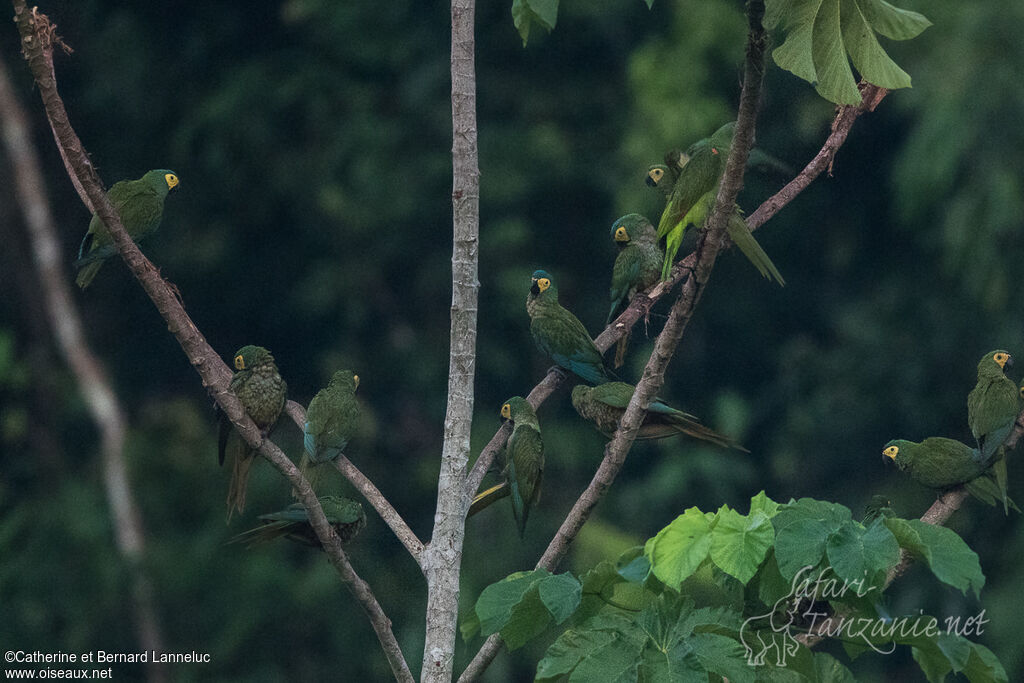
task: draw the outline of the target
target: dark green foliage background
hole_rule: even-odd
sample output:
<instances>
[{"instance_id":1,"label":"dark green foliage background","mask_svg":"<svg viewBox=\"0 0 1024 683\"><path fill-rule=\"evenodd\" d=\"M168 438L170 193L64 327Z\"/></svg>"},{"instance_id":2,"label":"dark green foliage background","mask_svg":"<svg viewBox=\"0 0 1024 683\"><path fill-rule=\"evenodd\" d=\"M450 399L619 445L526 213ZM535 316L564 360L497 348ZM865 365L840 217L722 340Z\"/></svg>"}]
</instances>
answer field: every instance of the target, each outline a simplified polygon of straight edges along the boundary
<instances>
[{"instance_id":1,"label":"dark green foliage background","mask_svg":"<svg viewBox=\"0 0 1024 683\"><path fill-rule=\"evenodd\" d=\"M77 129L107 184L160 166L175 169L183 183L168 200L162 231L141 246L177 287L198 326L224 358L248 342L271 348L295 399L305 404L339 366L358 371L366 425L348 452L426 540L431 528L446 395L451 206L448 4L397 0L387 4L292 0L280 3L115 3L94 1L42 5L76 52L57 60L59 85ZM664 398L743 440L751 455L711 451L684 440L638 445L565 565L576 573L652 535L688 506L741 505L762 487L776 500L812 495L860 510L874 492L889 495L900 516L918 516L933 496L882 465L880 450L889 438L969 437L964 406L979 356L1000 346L1024 356L1024 307L1014 285L1022 280L1023 95L1016 83L1024 62L1018 43L1024 7L905 2L935 22L918 40L885 45L914 78L914 89L891 94L876 113L858 122L834 168L757 235L788 281L785 290L769 285L737 254L724 255L667 376ZM565 4L552 35L535 32L524 50L505 3L481 3L477 17L481 194L480 309L474 450L490 439L504 398L529 391L549 365L531 345L523 302L532 270L545 267L557 278L563 302L596 334L605 314L613 248L607 229L618 216L636 210L656 221L661 197L642 184L643 171L670 146L685 146L732 117L738 90L745 24L737 1L614 2ZM78 301L131 419L128 458L145 519L153 578L170 650L210 652L212 662L175 669L180 680L375 680L390 675L365 618L320 555L282 543L251 551L224 542L257 516L289 503L287 486L265 463L255 467L247 516L224 526L227 472L217 469L212 403L154 309L120 263L111 262ZM0 641L6 649L129 652L138 648L102 485L97 436L40 309L6 159L0 155L0 402ZM521 542L505 504L469 522L462 596L467 609L485 585L533 564L601 458L603 439L574 415L564 388L541 408L549 484ZM896 610L969 617L985 606L992 624L980 639L999 656L1013 681L1024 676L1019 647L1022 521L969 501L951 524L979 554L988 579L979 606L913 569L898 585ZM421 658L425 582L383 524L373 513L352 548L353 564L377 591L414 670ZM759 146L799 169L826 136L833 109L796 77L772 67L758 128ZM69 268L89 218L66 178L9 23L0 35L0 49L32 117ZM851 668L867 680L913 680L921 675L907 653L861 658ZM547 641L497 659L488 680L527 679ZM740 201L749 213L787 178L752 174ZM625 378L637 380L648 345L638 327ZM300 450L299 430L283 422L274 438L292 455ZM1011 467L1012 489L1022 498L1020 468ZM477 649L459 644L460 663Z\"/></svg>"}]
</instances>

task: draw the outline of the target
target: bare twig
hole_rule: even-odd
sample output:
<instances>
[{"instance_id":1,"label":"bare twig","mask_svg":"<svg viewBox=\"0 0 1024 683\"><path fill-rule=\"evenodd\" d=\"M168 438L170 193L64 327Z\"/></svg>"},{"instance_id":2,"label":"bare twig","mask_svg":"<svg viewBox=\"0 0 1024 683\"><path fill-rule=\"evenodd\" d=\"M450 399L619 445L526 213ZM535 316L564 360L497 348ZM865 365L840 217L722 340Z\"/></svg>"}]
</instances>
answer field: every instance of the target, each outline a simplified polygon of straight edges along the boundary
<instances>
[{"instance_id":1,"label":"bare twig","mask_svg":"<svg viewBox=\"0 0 1024 683\"><path fill-rule=\"evenodd\" d=\"M47 116L56 135L57 143L95 211L106 226L117 249L133 274L150 297L202 379L203 384L246 442L256 449L287 477L309 514L310 522L334 567L368 616L396 678L402 681L413 681L412 676L391 629L391 624L369 587L355 572L342 548L340 540L328 522L313 490L306 479L276 445L264 438L229 387L231 372L202 336L185 311L173 290L128 235L102 188L102 184L70 122L62 100L57 91L52 59L53 26L46 16L27 9L24 0L13 0L15 19L22 42L22 49L39 90Z\"/></svg>"},{"instance_id":2,"label":"bare twig","mask_svg":"<svg viewBox=\"0 0 1024 683\"><path fill-rule=\"evenodd\" d=\"M5 64L0 58L0 124L4 142L13 166L16 193L23 213L46 311L60 350L76 378L87 406L100 431L105 490L110 504L117 548L130 572L134 608L140 643L147 650L166 651L153 596L153 586L144 564L146 550L142 517L129 481L123 452L127 419L102 363L93 353L83 333L80 314L74 305L60 256L60 247L49 204L45 197L45 185L38 158L32 146L27 117L11 86ZM163 681L168 679L167 665L157 664L146 669L148 680Z\"/></svg>"}]
</instances>

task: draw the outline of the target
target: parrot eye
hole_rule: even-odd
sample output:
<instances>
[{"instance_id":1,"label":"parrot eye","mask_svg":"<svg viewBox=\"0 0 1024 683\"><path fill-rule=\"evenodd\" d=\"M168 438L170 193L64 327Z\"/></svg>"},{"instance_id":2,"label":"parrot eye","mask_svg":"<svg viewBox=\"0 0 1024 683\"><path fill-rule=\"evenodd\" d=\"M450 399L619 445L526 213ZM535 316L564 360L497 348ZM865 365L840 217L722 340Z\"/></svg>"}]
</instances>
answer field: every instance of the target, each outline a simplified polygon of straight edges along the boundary
<instances>
[{"instance_id":1,"label":"parrot eye","mask_svg":"<svg viewBox=\"0 0 1024 683\"><path fill-rule=\"evenodd\" d=\"M1021 398L1024 398L1024 385L1021 385L1019 393Z\"/></svg>"},{"instance_id":2,"label":"parrot eye","mask_svg":"<svg viewBox=\"0 0 1024 683\"><path fill-rule=\"evenodd\" d=\"M234 359L234 365L237 370L245 370L245 361L243 355L239 354Z\"/></svg>"},{"instance_id":3,"label":"parrot eye","mask_svg":"<svg viewBox=\"0 0 1024 683\"><path fill-rule=\"evenodd\" d=\"M360 380L359 376L357 375L353 375L354 385L355 388L358 388Z\"/></svg>"},{"instance_id":4,"label":"parrot eye","mask_svg":"<svg viewBox=\"0 0 1024 683\"><path fill-rule=\"evenodd\" d=\"M167 173L164 177L169 189L173 189L175 187L179 184L179 179L175 174L171 173Z\"/></svg>"},{"instance_id":5,"label":"parrot eye","mask_svg":"<svg viewBox=\"0 0 1024 683\"><path fill-rule=\"evenodd\" d=\"M511 419L511 412L510 405L511 404L507 403L502 406L500 413L502 417L507 419Z\"/></svg>"},{"instance_id":6,"label":"parrot eye","mask_svg":"<svg viewBox=\"0 0 1024 683\"><path fill-rule=\"evenodd\" d=\"M615 241L625 242L630 240L626 229L624 226L620 226L616 231L614 237Z\"/></svg>"},{"instance_id":7,"label":"parrot eye","mask_svg":"<svg viewBox=\"0 0 1024 683\"><path fill-rule=\"evenodd\" d=\"M537 285L538 289L542 292L549 288L551 284L549 278L541 278L537 280Z\"/></svg>"},{"instance_id":8,"label":"parrot eye","mask_svg":"<svg viewBox=\"0 0 1024 683\"><path fill-rule=\"evenodd\" d=\"M994 354L993 359L1000 367L1004 367L1009 358L1009 354L1001 352Z\"/></svg>"},{"instance_id":9,"label":"parrot eye","mask_svg":"<svg viewBox=\"0 0 1024 683\"><path fill-rule=\"evenodd\" d=\"M894 445L888 447L883 451L883 455L893 459L898 455L899 447Z\"/></svg>"},{"instance_id":10,"label":"parrot eye","mask_svg":"<svg viewBox=\"0 0 1024 683\"><path fill-rule=\"evenodd\" d=\"M660 181L663 175L664 171L659 168L655 168L648 171L648 176L656 183Z\"/></svg>"}]
</instances>

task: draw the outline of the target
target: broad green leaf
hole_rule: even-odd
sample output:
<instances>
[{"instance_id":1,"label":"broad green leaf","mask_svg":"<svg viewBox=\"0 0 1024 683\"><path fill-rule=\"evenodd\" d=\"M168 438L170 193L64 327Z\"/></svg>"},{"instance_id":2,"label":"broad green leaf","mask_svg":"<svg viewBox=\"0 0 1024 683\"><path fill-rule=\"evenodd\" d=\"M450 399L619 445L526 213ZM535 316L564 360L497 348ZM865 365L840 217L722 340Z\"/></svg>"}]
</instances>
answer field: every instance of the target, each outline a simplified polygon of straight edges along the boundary
<instances>
[{"instance_id":1,"label":"broad green leaf","mask_svg":"<svg viewBox=\"0 0 1024 683\"><path fill-rule=\"evenodd\" d=\"M737 640L712 633L699 633L686 640L694 655L706 671L717 674L727 679L732 683L754 682L756 675L756 670L748 665L744 648Z\"/></svg>"},{"instance_id":2,"label":"broad green leaf","mask_svg":"<svg viewBox=\"0 0 1024 683\"><path fill-rule=\"evenodd\" d=\"M645 556L641 554L628 563L620 567L617 572L622 578L628 581L638 583L643 582L650 573L650 562Z\"/></svg>"},{"instance_id":3,"label":"broad green leaf","mask_svg":"<svg viewBox=\"0 0 1024 683\"><path fill-rule=\"evenodd\" d=\"M501 630L510 619L513 610L542 579L551 575L545 570L541 569L536 571L515 573L500 581L486 587L478 598L475 609L480 621L481 632L485 635L490 635Z\"/></svg>"},{"instance_id":4,"label":"broad green leaf","mask_svg":"<svg viewBox=\"0 0 1024 683\"><path fill-rule=\"evenodd\" d=\"M598 631L590 629L569 629L562 634L549 648L537 666L535 681L550 681L566 675L572 672L584 657L588 657L617 639L614 631Z\"/></svg>"},{"instance_id":5,"label":"broad green leaf","mask_svg":"<svg viewBox=\"0 0 1024 683\"><path fill-rule=\"evenodd\" d=\"M971 652L963 672L971 683L1008 683L1008 677L1002 665L993 653L986 647L978 643L971 643Z\"/></svg>"},{"instance_id":6,"label":"broad green leaf","mask_svg":"<svg viewBox=\"0 0 1024 683\"><path fill-rule=\"evenodd\" d=\"M570 617L580 604L581 594L581 583L567 572L562 574L548 577L539 583L539 595L543 604L558 625Z\"/></svg>"},{"instance_id":7,"label":"broad green leaf","mask_svg":"<svg viewBox=\"0 0 1024 683\"><path fill-rule=\"evenodd\" d=\"M815 652L813 660L815 677L810 683L856 683L856 680L851 671L838 660L826 653L822 652Z\"/></svg>"},{"instance_id":8,"label":"broad green leaf","mask_svg":"<svg viewBox=\"0 0 1024 683\"><path fill-rule=\"evenodd\" d=\"M647 638L630 617L617 613L599 615L587 621L579 627L565 631L548 649L544 657L537 665L536 681L552 681L568 675L568 681L605 681L609 682L635 681L641 653Z\"/></svg>"},{"instance_id":9,"label":"broad green leaf","mask_svg":"<svg viewBox=\"0 0 1024 683\"><path fill-rule=\"evenodd\" d=\"M777 534L776 541L776 548L774 552L770 552L759 570L757 577L757 595L759 600L766 605L771 606L781 599L790 596L793 590L791 580L787 580L781 573L777 561L776 556L779 539ZM824 547L822 543L822 555Z\"/></svg>"},{"instance_id":10,"label":"broad green leaf","mask_svg":"<svg viewBox=\"0 0 1024 683\"><path fill-rule=\"evenodd\" d=\"M913 38L931 23L919 13L899 9L881 0L766 0L765 25L770 28L779 27L785 32L785 40L771 53L777 65L812 84L824 98L840 104L860 104L860 96L850 64L851 59L863 80L887 88L910 87L911 77L891 60L877 40L876 33L898 40Z\"/></svg>"},{"instance_id":11,"label":"broad green leaf","mask_svg":"<svg viewBox=\"0 0 1024 683\"><path fill-rule=\"evenodd\" d=\"M523 41L523 46L527 45L531 25L535 24L549 31L553 30L556 24L559 0L513 0L512 11L515 26Z\"/></svg>"},{"instance_id":12,"label":"broad green leaf","mask_svg":"<svg viewBox=\"0 0 1024 683\"><path fill-rule=\"evenodd\" d=\"M549 625L551 618L550 614L539 598L538 586L534 586L523 598L519 603L512 607L510 618L504 626L500 629L499 633L506 646L511 650L517 649L542 633Z\"/></svg>"},{"instance_id":13,"label":"broad green leaf","mask_svg":"<svg viewBox=\"0 0 1024 683\"><path fill-rule=\"evenodd\" d=\"M812 58L817 76L816 91L830 101L840 104L856 105L860 103L861 97L851 70L842 38L840 25L839 0L823 0L813 23Z\"/></svg>"},{"instance_id":14,"label":"broad green leaf","mask_svg":"<svg viewBox=\"0 0 1024 683\"><path fill-rule=\"evenodd\" d=\"M707 683L708 675L696 657L692 656L688 647L681 642L667 650L660 649L649 641L642 654L637 680L646 683Z\"/></svg>"},{"instance_id":15,"label":"broad green leaf","mask_svg":"<svg viewBox=\"0 0 1024 683\"><path fill-rule=\"evenodd\" d=\"M858 523L850 521L844 524L829 536L826 546L826 553L832 568L840 579L849 584L848 590L856 591L860 594L866 594L870 586L879 586L884 578L885 572L899 561L899 546L893 534L879 521L866 530Z\"/></svg>"},{"instance_id":16,"label":"broad green leaf","mask_svg":"<svg viewBox=\"0 0 1024 683\"><path fill-rule=\"evenodd\" d=\"M985 581L977 555L955 532L945 527L927 524L918 520L908 520L897 518L890 518L884 521L886 525L896 538L900 546L908 550L915 558L926 563L937 578L966 594L967 590L973 590L975 595L979 595Z\"/></svg>"},{"instance_id":17,"label":"broad green leaf","mask_svg":"<svg viewBox=\"0 0 1024 683\"><path fill-rule=\"evenodd\" d=\"M574 616L574 622L580 622L608 608L637 612L641 610L658 596L646 588L644 584L627 581L617 572L614 565L609 561L603 561L582 577L582 595L580 605Z\"/></svg>"},{"instance_id":18,"label":"broad green leaf","mask_svg":"<svg viewBox=\"0 0 1024 683\"><path fill-rule=\"evenodd\" d=\"M919 13L898 8L882 0L859 0L860 7L866 20L875 31L893 40L905 40L914 38L933 23Z\"/></svg>"},{"instance_id":19,"label":"broad green leaf","mask_svg":"<svg viewBox=\"0 0 1024 683\"><path fill-rule=\"evenodd\" d=\"M843 40L854 66L865 80L876 85L891 89L911 87L911 77L894 63L880 46L874 34L860 10L857 0L841 0L840 11L843 19L841 23Z\"/></svg>"},{"instance_id":20,"label":"broad green leaf","mask_svg":"<svg viewBox=\"0 0 1024 683\"><path fill-rule=\"evenodd\" d=\"M784 527L800 519L813 519L823 522L831 530L837 529L844 522L852 519L852 513L848 508L840 504L808 498L802 498L796 501L782 505L776 515L772 518L772 522L777 532Z\"/></svg>"},{"instance_id":21,"label":"broad green leaf","mask_svg":"<svg viewBox=\"0 0 1024 683\"><path fill-rule=\"evenodd\" d=\"M758 512L765 514L769 518L775 517L780 507L778 503L768 497L763 489L751 499L749 514L751 516Z\"/></svg>"},{"instance_id":22,"label":"broad green leaf","mask_svg":"<svg viewBox=\"0 0 1024 683\"><path fill-rule=\"evenodd\" d=\"M788 31L785 41L771 53L777 65L813 85L817 84L818 78L812 55L814 21L823 0L792 0L787 3L788 8L783 25ZM768 0L765 7L770 8L781 6L782 2Z\"/></svg>"},{"instance_id":23,"label":"broad green leaf","mask_svg":"<svg viewBox=\"0 0 1024 683\"><path fill-rule=\"evenodd\" d=\"M780 573L790 583L798 573L806 567L814 567L818 565L824 553L827 539L832 530L822 521L805 517L777 530L775 546L775 555Z\"/></svg>"},{"instance_id":24,"label":"broad green leaf","mask_svg":"<svg viewBox=\"0 0 1024 683\"><path fill-rule=\"evenodd\" d=\"M646 543L645 552L655 576L669 587L678 588L680 584L696 570L708 555L712 542L709 519L695 507L687 510Z\"/></svg>"},{"instance_id":25,"label":"broad green leaf","mask_svg":"<svg viewBox=\"0 0 1024 683\"><path fill-rule=\"evenodd\" d=\"M744 619L739 611L726 607L706 607L694 609L692 608L685 612L681 612L678 621L673 628L673 636L680 639L686 638L692 633L717 633L721 635L738 636L743 624Z\"/></svg>"},{"instance_id":26,"label":"broad green leaf","mask_svg":"<svg viewBox=\"0 0 1024 683\"><path fill-rule=\"evenodd\" d=\"M719 513L719 519L711 534L711 544L710 555L716 565L745 585L752 578L771 547L775 537L774 530L768 516L761 512L754 513L749 516L744 516L733 510L726 509Z\"/></svg>"}]
</instances>

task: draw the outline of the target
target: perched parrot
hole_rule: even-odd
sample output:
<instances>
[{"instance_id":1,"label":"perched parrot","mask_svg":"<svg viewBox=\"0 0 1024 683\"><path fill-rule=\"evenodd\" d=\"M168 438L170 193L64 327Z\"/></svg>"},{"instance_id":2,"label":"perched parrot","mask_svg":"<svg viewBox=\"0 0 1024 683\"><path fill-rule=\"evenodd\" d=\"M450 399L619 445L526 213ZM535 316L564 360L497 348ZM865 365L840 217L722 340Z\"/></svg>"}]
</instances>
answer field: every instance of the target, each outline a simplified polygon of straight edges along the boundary
<instances>
[{"instance_id":1,"label":"perched parrot","mask_svg":"<svg viewBox=\"0 0 1024 683\"><path fill-rule=\"evenodd\" d=\"M594 424L598 430L610 439L616 430L635 389L633 385L623 382L608 382L595 387L576 385L571 394L572 404L580 416ZM695 416L672 408L656 398L650 405L635 439L657 439L683 434L724 447L729 447L749 452L733 440L701 424Z\"/></svg>"},{"instance_id":2,"label":"perched parrot","mask_svg":"<svg viewBox=\"0 0 1024 683\"><path fill-rule=\"evenodd\" d=\"M1018 387L1004 374L1005 367L1013 362L1010 354L1002 349L987 353L979 362L977 368L977 383L967 397L968 423L979 448L981 462L986 465L993 460L1009 435L1020 409Z\"/></svg>"},{"instance_id":3,"label":"perched parrot","mask_svg":"<svg viewBox=\"0 0 1024 683\"><path fill-rule=\"evenodd\" d=\"M677 174L672 165L674 150L666 154L666 164L649 167L646 181L648 185L658 188L668 200L657 229L658 237L667 240L661 278L668 279L671 268L686 231L691 225L701 228L712 211L731 144L735 123L731 122L721 127L710 137L694 143L678 160L679 166ZM737 207L727 222L726 229L730 238L762 275L783 285L785 281L771 260L750 232Z\"/></svg>"},{"instance_id":4,"label":"perched parrot","mask_svg":"<svg viewBox=\"0 0 1024 683\"><path fill-rule=\"evenodd\" d=\"M1005 508L1018 508L1007 496L1005 488L998 483L992 470L981 463L976 449L956 440L942 437L930 437L919 443L903 440L894 440L887 443L883 451L883 456L891 459L901 471L905 471L922 486L940 491L962 485L976 498L990 505L995 505L997 501L1002 501Z\"/></svg>"},{"instance_id":5,"label":"perched parrot","mask_svg":"<svg viewBox=\"0 0 1024 683\"><path fill-rule=\"evenodd\" d=\"M320 470L318 465L334 460L344 449L357 427L359 416L359 408L355 395L360 378L349 370L338 370L332 377L328 385L316 394L309 405L303 430L304 438L304 451L301 461L300 468L314 487Z\"/></svg>"},{"instance_id":6,"label":"perched parrot","mask_svg":"<svg viewBox=\"0 0 1024 683\"><path fill-rule=\"evenodd\" d=\"M585 381L595 384L611 381L611 377L604 365L601 352L597 348L583 324L570 312L558 303L558 291L550 275L541 269L533 272L531 289L526 301L526 308L531 321L530 332L538 348L549 355L557 365L574 373Z\"/></svg>"},{"instance_id":7,"label":"perched parrot","mask_svg":"<svg viewBox=\"0 0 1024 683\"><path fill-rule=\"evenodd\" d=\"M285 405L287 388L269 351L263 347L248 345L236 351L233 362L236 370L231 381L230 388L242 403L248 415L265 436L276 423ZM220 413L218 446L219 450L219 462L223 466L227 454L231 456L233 470L227 499L229 520L234 510L243 511L249 474L256 453L233 428L225 413Z\"/></svg>"},{"instance_id":8,"label":"perched parrot","mask_svg":"<svg viewBox=\"0 0 1024 683\"><path fill-rule=\"evenodd\" d=\"M616 220L611 229L612 238L619 249L613 268L610 296L611 306L606 324L610 324L619 309L627 306L632 296L656 283L659 278L663 254L658 245L658 238L653 226L648 220L639 214L631 213Z\"/></svg>"},{"instance_id":9,"label":"perched parrot","mask_svg":"<svg viewBox=\"0 0 1024 683\"><path fill-rule=\"evenodd\" d=\"M245 543L248 548L282 537L310 547L323 548L310 523L307 510L302 504L294 503L284 510L259 516L262 525L233 536L231 543ZM323 496L318 498L326 518L343 543L349 542L366 525L366 517L360 502L337 496Z\"/></svg>"},{"instance_id":10,"label":"perched parrot","mask_svg":"<svg viewBox=\"0 0 1024 683\"><path fill-rule=\"evenodd\" d=\"M503 419L512 421L514 426L504 451L505 463L505 481L478 494L471 503L468 516L472 516L496 501L507 496L511 497L514 517L522 537L530 510L539 501L544 464L544 454L539 422L533 409L525 399L519 396L508 399L503 405L500 412Z\"/></svg>"},{"instance_id":11,"label":"perched parrot","mask_svg":"<svg viewBox=\"0 0 1024 683\"><path fill-rule=\"evenodd\" d=\"M180 184L177 175L168 169L150 170L138 180L119 181L110 188L107 195L128 234L137 242L157 230L162 218L164 202L170 190ZM97 215L93 215L86 234L81 243L77 259L74 264L78 270L76 282L83 289L89 285L106 259L116 253L116 248L106 227Z\"/></svg>"}]
</instances>

